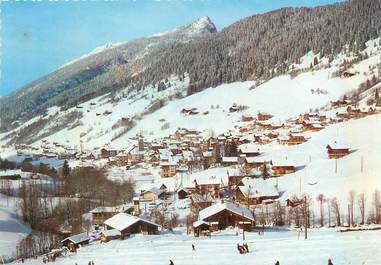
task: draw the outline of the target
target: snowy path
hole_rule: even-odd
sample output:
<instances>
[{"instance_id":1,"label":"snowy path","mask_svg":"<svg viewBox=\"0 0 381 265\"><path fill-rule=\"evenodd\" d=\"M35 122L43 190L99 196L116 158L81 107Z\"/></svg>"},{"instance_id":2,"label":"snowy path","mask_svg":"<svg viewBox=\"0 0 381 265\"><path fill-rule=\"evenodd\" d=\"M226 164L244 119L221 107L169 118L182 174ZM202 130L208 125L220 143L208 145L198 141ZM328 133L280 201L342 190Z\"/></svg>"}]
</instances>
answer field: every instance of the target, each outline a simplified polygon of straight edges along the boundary
<instances>
[{"instance_id":1,"label":"snowy path","mask_svg":"<svg viewBox=\"0 0 381 265\"><path fill-rule=\"evenodd\" d=\"M287 231L267 232L261 237L256 233L245 233L251 253L242 255L238 254L236 244L242 240L242 235L236 236L234 231L224 232L210 238L197 238L182 234L168 234L156 236L144 236L140 235L123 241L118 240L103 244L96 242L79 250L76 254L71 254L67 257L58 259L55 264L59 265L86 264L90 260L94 260L96 265L117 265L168 264L171 258L175 264L190 265L196 264L221 265L225 264L229 265L236 264L244 265L267 264L274 264L277 259L283 265L296 265L300 264L319 265L327 263L328 258L332 258L334 265L355 264L381 265L381 254L379 250L381 239L381 231L340 233L332 229L310 231L310 240L304 241L302 233L298 241L298 231ZM32 260L26 264L41 264L40 260ZM195 253L191 249L192 242L196 247Z\"/></svg>"}]
</instances>

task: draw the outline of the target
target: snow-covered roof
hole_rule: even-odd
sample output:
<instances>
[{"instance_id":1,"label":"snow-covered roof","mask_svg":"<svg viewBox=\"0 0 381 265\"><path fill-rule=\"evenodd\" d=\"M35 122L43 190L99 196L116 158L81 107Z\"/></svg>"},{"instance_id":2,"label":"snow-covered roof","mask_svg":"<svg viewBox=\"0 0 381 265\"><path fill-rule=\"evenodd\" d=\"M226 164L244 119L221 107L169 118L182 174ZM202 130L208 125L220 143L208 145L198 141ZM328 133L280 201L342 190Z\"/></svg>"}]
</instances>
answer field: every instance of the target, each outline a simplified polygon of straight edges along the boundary
<instances>
[{"instance_id":1,"label":"snow-covered roof","mask_svg":"<svg viewBox=\"0 0 381 265\"><path fill-rule=\"evenodd\" d=\"M104 222L104 224L108 226L118 230L118 231L122 231L136 223L140 221L142 221L153 225L158 226L158 225L150 221L134 216L124 213L118 213Z\"/></svg>"},{"instance_id":2,"label":"snow-covered roof","mask_svg":"<svg viewBox=\"0 0 381 265\"><path fill-rule=\"evenodd\" d=\"M244 217L252 221L254 221L254 217L252 213L248 208L240 206L230 202L219 202L219 203L212 205L211 206L204 209L199 212L199 220L204 220L211 216L212 216L224 210L227 210L236 214Z\"/></svg>"},{"instance_id":3,"label":"snow-covered roof","mask_svg":"<svg viewBox=\"0 0 381 265\"><path fill-rule=\"evenodd\" d=\"M251 143L246 143L248 144L243 144L238 147L238 150L243 153L259 153L260 149L259 146L256 145Z\"/></svg>"},{"instance_id":4,"label":"snow-covered roof","mask_svg":"<svg viewBox=\"0 0 381 265\"><path fill-rule=\"evenodd\" d=\"M109 230L105 230L100 233L108 237L119 236L121 236L121 232L119 230L115 229L111 229Z\"/></svg>"},{"instance_id":5,"label":"snow-covered roof","mask_svg":"<svg viewBox=\"0 0 381 265\"><path fill-rule=\"evenodd\" d=\"M197 220L199 221L195 221L193 224L193 227L196 228L202 225L205 225L210 226L208 223L202 220Z\"/></svg>"},{"instance_id":6,"label":"snow-covered roof","mask_svg":"<svg viewBox=\"0 0 381 265\"><path fill-rule=\"evenodd\" d=\"M75 235L74 235L66 238L61 241L62 242L69 240L70 241L74 243L75 244L77 244L90 240L90 237L86 234L88 233L83 233Z\"/></svg>"},{"instance_id":7,"label":"snow-covered roof","mask_svg":"<svg viewBox=\"0 0 381 265\"><path fill-rule=\"evenodd\" d=\"M349 149L349 147L343 143L333 142L335 143L330 143L329 146L333 149Z\"/></svg>"},{"instance_id":8,"label":"snow-covered roof","mask_svg":"<svg viewBox=\"0 0 381 265\"><path fill-rule=\"evenodd\" d=\"M275 187L271 184L265 180L260 178L254 178L247 178L247 177L242 179L242 184L243 182L244 186L239 186L239 188L245 197L251 198L270 197L278 197L279 193Z\"/></svg>"},{"instance_id":9,"label":"snow-covered roof","mask_svg":"<svg viewBox=\"0 0 381 265\"><path fill-rule=\"evenodd\" d=\"M229 162L233 163L238 162L238 157L223 157L222 160L224 162Z\"/></svg>"},{"instance_id":10,"label":"snow-covered roof","mask_svg":"<svg viewBox=\"0 0 381 265\"><path fill-rule=\"evenodd\" d=\"M123 212L133 207L132 205L124 204L116 206L103 206L97 207L91 210L90 213L110 213Z\"/></svg>"}]
</instances>

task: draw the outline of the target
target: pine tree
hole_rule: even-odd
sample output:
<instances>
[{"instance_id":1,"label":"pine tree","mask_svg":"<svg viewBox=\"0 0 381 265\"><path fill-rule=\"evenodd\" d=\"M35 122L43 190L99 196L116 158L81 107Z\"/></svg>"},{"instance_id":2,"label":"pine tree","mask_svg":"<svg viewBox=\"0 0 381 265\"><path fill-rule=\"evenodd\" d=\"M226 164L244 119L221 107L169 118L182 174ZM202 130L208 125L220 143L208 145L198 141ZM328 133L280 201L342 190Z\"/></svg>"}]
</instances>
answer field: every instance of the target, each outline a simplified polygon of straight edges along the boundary
<instances>
[{"instance_id":1,"label":"pine tree","mask_svg":"<svg viewBox=\"0 0 381 265\"><path fill-rule=\"evenodd\" d=\"M63 164L62 173L63 177L66 178L70 175L70 168L67 160L65 160Z\"/></svg>"}]
</instances>

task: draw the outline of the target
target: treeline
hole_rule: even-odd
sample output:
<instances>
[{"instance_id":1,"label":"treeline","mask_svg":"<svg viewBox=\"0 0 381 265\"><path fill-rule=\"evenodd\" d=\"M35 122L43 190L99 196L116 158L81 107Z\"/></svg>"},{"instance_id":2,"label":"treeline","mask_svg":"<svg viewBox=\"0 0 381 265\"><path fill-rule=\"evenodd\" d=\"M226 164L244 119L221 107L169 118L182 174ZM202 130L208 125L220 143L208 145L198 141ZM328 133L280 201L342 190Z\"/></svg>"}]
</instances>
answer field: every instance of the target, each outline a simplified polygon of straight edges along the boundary
<instances>
[{"instance_id":1,"label":"treeline","mask_svg":"<svg viewBox=\"0 0 381 265\"><path fill-rule=\"evenodd\" d=\"M307 227L333 227L348 226L355 227L359 225L372 224L381 224L381 194L379 190L374 191L371 198L367 198L364 193L357 194L353 189L348 195L348 200L346 204L340 201L335 197L330 198L321 193L315 199L307 195L305 200L295 196L290 199L298 204L294 207L288 207L278 202L271 205L257 205L254 212L257 220L257 225L268 225L304 227L307 220Z\"/></svg>"},{"instance_id":2,"label":"treeline","mask_svg":"<svg viewBox=\"0 0 381 265\"><path fill-rule=\"evenodd\" d=\"M352 0L336 4L311 8L285 8L243 19L207 37L192 38L188 41L181 41L181 35L145 38L137 40L86 58L68 66L62 68L51 74L0 100L0 110L3 128L8 127L23 113L27 119L31 114L43 113L46 108L56 104L66 108L109 92L114 92L127 87L131 90L138 91L148 84L156 84L173 74L180 76L189 73L190 83L189 94L199 91L204 88L229 82L251 80L263 81L290 70L288 66L299 61L309 50L331 59L342 50L345 45L349 45L349 51L357 52L363 49L366 41L380 36L381 28L381 0ZM136 56L153 42L161 44L150 48L149 56ZM21 94L27 88L33 88L33 92Z\"/></svg>"},{"instance_id":3,"label":"treeline","mask_svg":"<svg viewBox=\"0 0 381 265\"><path fill-rule=\"evenodd\" d=\"M53 178L58 177L58 172L55 167L51 167L47 164L41 162L37 165L33 165L28 159L24 159L21 163L19 163L5 159L4 160L0 158L0 170L6 170L10 169L11 170L16 169L20 169L25 172L38 173L46 175L53 177Z\"/></svg>"}]
</instances>

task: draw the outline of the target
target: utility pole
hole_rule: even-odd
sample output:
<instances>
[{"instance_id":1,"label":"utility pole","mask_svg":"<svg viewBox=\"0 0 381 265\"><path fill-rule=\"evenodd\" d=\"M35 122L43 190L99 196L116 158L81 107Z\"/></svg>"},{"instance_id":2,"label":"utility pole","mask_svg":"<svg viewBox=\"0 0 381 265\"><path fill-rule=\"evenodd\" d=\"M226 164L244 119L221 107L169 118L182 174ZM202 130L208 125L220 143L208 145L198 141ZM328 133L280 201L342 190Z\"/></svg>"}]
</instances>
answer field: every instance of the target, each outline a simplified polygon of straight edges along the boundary
<instances>
[{"instance_id":1,"label":"utility pole","mask_svg":"<svg viewBox=\"0 0 381 265\"><path fill-rule=\"evenodd\" d=\"M335 173L337 173L338 169L337 157L335 160Z\"/></svg>"},{"instance_id":2,"label":"utility pole","mask_svg":"<svg viewBox=\"0 0 381 265\"><path fill-rule=\"evenodd\" d=\"M305 239L309 238L308 237L307 232L308 221L307 210L307 197L305 194L304 201L304 207L305 223Z\"/></svg>"},{"instance_id":3,"label":"utility pole","mask_svg":"<svg viewBox=\"0 0 381 265\"><path fill-rule=\"evenodd\" d=\"M245 234L244 225L245 225L243 221L243 228L242 226L243 231L242 236L242 240L245 241ZM244 217L244 212L242 212L242 216Z\"/></svg>"}]
</instances>

